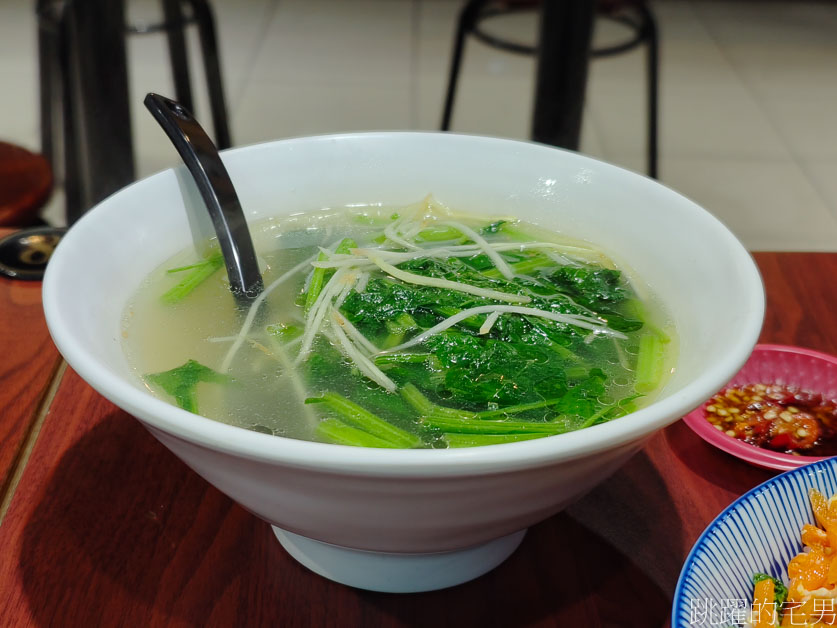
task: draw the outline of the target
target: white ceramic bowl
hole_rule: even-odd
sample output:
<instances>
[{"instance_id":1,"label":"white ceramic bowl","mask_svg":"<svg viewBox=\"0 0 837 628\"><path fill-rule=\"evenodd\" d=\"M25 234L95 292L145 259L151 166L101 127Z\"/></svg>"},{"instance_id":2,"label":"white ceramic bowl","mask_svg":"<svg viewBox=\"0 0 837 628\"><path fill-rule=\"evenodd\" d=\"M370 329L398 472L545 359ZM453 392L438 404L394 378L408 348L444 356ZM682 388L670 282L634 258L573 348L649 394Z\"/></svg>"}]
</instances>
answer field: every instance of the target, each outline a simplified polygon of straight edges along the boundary
<instances>
[{"instance_id":1,"label":"white ceramic bowl","mask_svg":"<svg viewBox=\"0 0 837 628\"><path fill-rule=\"evenodd\" d=\"M429 194L457 210L512 215L595 243L630 266L661 296L677 324L680 346L676 369L659 400L627 417L574 433L518 443L459 450L373 450L284 439L224 425L189 413L151 396L129 371L120 342L121 310L140 282L157 265L192 242L184 205L193 193L182 170L165 171L122 190L91 210L69 231L52 258L44 282L44 305L51 334L68 363L100 393L141 421L168 448L220 490L273 525L284 546L303 563L325 576L360 587L394 592L446 587L473 578L500 563L517 545L527 527L559 511L604 479L635 453L652 433L688 413L725 384L744 364L759 335L764 309L763 289L754 262L733 235L711 215L682 196L645 177L569 152L530 143L480 137L430 133L377 133L292 139L227 151L224 160L250 219L352 203L408 204Z\"/></svg>"}]
</instances>

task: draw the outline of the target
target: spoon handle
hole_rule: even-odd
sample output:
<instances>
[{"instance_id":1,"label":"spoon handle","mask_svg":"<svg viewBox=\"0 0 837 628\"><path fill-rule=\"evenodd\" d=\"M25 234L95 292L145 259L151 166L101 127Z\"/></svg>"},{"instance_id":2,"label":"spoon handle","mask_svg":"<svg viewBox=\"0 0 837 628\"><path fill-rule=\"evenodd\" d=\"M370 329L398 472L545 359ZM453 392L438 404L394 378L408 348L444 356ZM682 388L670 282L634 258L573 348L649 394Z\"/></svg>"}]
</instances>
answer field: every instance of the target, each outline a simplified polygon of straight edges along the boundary
<instances>
[{"instance_id":1,"label":"spoon handle","mask_svg":"<svg viewBox=\"0 0 837 628\"><path fill-rule=\"evenodd\" d=\"M225 262L232 292L239 301L249 302L263 292L263 283L250 234L239 199L226 169L213 142L190 112L179 103L154 93L148 93L144 100L144 104L166 133L183 160L194 180L210 215Z\"/></svg>"}]
</instances>

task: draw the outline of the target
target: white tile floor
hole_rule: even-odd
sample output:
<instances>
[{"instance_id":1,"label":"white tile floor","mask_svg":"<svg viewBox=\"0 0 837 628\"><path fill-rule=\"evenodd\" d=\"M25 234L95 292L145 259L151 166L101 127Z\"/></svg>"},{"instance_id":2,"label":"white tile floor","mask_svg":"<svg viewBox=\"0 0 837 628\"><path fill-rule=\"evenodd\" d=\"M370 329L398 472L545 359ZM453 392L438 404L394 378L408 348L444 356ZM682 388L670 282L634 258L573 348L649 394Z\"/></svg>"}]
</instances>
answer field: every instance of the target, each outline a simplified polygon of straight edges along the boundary
<instances>
[{"instance_id":1,"label":"white tile floor","mask_svg":"<svg viewBox=\"0 0 837 628\"><path fill-rule=\"evenodd\" d=\"M714 212L753 250L837 250L837 130L837 2L660 0L653 3L662 39L661 180ZM233 136L237 145L311 133L379 129L434 129L438 124L459 0L215 0ZM596 60L591 64L582 141L582 152L640 171L644 168L643 52L637 51L614 58ZM468 44L454 120L454 130L520 138L528 136L534 64L531 59L500 52L472 40ZM31 2L0 0L0 74L5 91L0 102L0 139L38 149L35 26ZM139 102L147 91L171 92L162 36L131 37L129 53L138 170L141 177L178 162L176 155ZM535 38L535 18L523 15L495 21L496 29L521 38ZM132 22L153 21L158 10L156 0L131 0L128 4ZM601 42L619 33L598 21L596 37ZM209 117L203 90L198 86L197 115ZM48 215L59 216L60 198Z\"/></svg>"}]
</instances>

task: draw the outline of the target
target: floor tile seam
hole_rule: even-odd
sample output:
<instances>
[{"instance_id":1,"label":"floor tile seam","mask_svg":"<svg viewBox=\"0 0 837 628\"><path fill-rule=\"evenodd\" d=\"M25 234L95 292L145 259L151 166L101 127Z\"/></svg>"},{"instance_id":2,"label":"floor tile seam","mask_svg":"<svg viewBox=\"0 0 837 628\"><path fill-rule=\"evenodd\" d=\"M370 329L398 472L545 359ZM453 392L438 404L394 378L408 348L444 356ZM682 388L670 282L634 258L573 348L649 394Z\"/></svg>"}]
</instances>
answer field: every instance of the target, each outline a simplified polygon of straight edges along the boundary
<instances>
[{"instance_id":1,"label":"floor tile seam","mask_svg":"<svg viewBox=\"0 0 837 628\"><path fill-rule=\"evenodd\" d=\"M232 122L238 112L244 97L246 91L250 84L256 63L264 48L271 27L277 16L280 0L269 0L263 18L257 39L257 43L252 52L248 63L245 64L245 70L244 75L240 80L240 89L235 91L229 99L229 114Z\"/></svg>"},{"instance_id":2,"label":"floor tile seam","mask_svg":"<svg viewBox=\"0 0 837 628\"><path fill-rule=\"evenodd\" d=\"M754 104L764 117L788 153L792 158L795 165L830 215L837 227L837 207L831 203L822 188L803 165L801 156L795 149L786 134L776 122L774 117L767 108L762 105L758 91L750 80L719 40L710 27L700 15L699 12L695 12L696 18L702 23L708 34L718 48L725 59L735 73L741 83L747 90Z\"/></svg>"},{"instance_id":3,"label":"floor tile seam","mask_svg":"<svg viewBox=\"0 0 837 628\"><path fill-rule=\"evenodd\" d=\"M419 104L421 95L420 90L419 67L420 41L421 33L420 22L422 14L422 0L411 0L410 9L410 16L409 73L408 120L409 128L414 130L419 128L420 122Z\"/></svg>"}]
</instances>

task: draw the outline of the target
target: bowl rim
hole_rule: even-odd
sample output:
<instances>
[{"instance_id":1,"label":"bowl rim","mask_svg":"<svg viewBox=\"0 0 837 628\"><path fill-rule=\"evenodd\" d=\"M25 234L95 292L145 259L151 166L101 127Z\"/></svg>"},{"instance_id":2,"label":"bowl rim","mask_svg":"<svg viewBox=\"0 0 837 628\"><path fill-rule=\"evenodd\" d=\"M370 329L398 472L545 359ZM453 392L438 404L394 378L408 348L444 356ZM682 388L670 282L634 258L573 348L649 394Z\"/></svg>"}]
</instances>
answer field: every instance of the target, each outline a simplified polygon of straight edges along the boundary
<instances>
[{"instance_id":1,"label":"bowl rim","mask_svg":"<svg viewBox=\"0 0 837 628\"><path fill-rule=\"evenodd\" d=\"M414 477L470 475L524 469L581 458L601 450L622 447L637 450L653 433L695 408L705 396L695 390L716 390L743 366L758 338L764 316L765 302L763 285L755 261L732 232L712 214L677 191L644 176L576 152L532 142L476 135L417 131L371 132L321 135L275 140L221 151L224 160L234 161L246 153L255 154L278 146L292 150L301 143L430 141L442 143L469 143L515 151L561 153L579 167L593 167L658 191L690 211L729 250L744 281L741 323L743 332L715 369L702 373L677 391L632 414L633 420L611 422L560 435L512 443L457 449L386 450L362 448L300 440L258 433L195 415L152 396L106 370L75 337L62 315L58 294L65 257L70 256L81 231L108 211L119 211L119 198L170 174L172 167L140 180L112 194L83 215L57 246L43 282L43 302L48 326L56 346L75 371L98 392L155 431L161 431L171 437L240 457L301 468L364 475Z\"/></svg>"},{"instance_id":2,"label":"bowl rim","mask_svg":"<svg viewBox=\"0 0 837 628\"><path fill-rule=\"evenodd\" d=\"M710 444L740 459L760 467L786 471L831 458L831 456L799 456L768 450L742 441L719 430L705 419L705 408L706 402L685 416L683 420L697 435ZM790 345L760 343L755 346L748 362L758 358L758 354L773 353L788 353L803 355L837 365L837 356L812 349ZM729 385L728 381L719 391L723 390ZM736 375L730 381L735 380Z\"/></svg>"},{"instance_id":3,"label":"bowl rim","mask_svg":"<svg viewBox=\"0 0 837 628\"><path fill-rule=\"evenodd\" d=\"M757 485L740 496L725 508L710 522L699 536L693 545L683 564L673 596L671 626L678 626L677 622L684 599L683 589L686 578L694 564L696 555L706 541L714 532L716 527L744 504L759 495L772 490L777 486L785 483L788 477L799 475L818 475L821 470L831 466L837 466L837 457L833 458L825 458L809 464L790 469L767 480Z\"/></svg>"}]
</instances>

